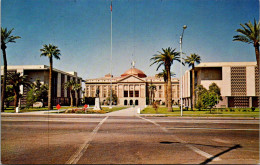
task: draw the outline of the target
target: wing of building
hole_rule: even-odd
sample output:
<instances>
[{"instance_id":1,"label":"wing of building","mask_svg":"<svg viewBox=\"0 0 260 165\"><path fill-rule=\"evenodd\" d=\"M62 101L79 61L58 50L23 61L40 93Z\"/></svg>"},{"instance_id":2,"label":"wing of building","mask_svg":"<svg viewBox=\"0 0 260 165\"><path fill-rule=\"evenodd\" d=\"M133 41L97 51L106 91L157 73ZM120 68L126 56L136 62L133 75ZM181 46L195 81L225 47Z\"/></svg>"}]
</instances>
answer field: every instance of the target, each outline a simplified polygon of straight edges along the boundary
<instances>
[{"instance_id":1,"label":"wing of building","mask_svg":"<svg viewBox=\"0 0 260 165\"><path fill-rule=\"evenodd\" d=\"M81 86L82 80L82 78L77 76L77 72L67 72L63 71L53 68L53 80L52 87L53 105L57 105L58 103L62 105L69 105L70 103L70 95L69 90L65 89L63 84L70 80L72 80L77 81ZM8 66L7 71L10 72L20 73L22 75L27 75L28 80L32 82L34 82L38 79L40 80L41 84L48 84L49 80L49 66L45 65L15 65L13 66ZM19 87L21 88L20 92L23 96L21 99L21 104L24 105L26 104L26 97L28 90L27 88L23 88L23 86ZM81 90L78 94L78 98L82 98L82 93ZM1 66L1 74L3 74L3 66ZM43 104L47 105L47 101Z\"/></svg>"},{"instance_id":2,"label":"wing of building","mask_svg":"<svg viewBox=\"0 0 260 165\"><path fill-rule=\"evenodd\" d=\"M222 108L227 107L259 107L259 71L256 66L256 62L209 62L207 63L202 63L195 67L195 89L197 85L203 85L207 89L209 89L210 84L215 83L219 86L221 91L221 95L223 99L222 101L220 100L216 107ZM191 75L191 70L187 70L182 78L183 82L183 99L185 106L191 106L191 97L192 93L191 89L192 79ZM197 97L195 94L195 98Z\"/></svg>"},{"instance_id":3,"label":"wing of building","mask_svg":"<svg viewBox=\"0 0 260 165\"><path fill-rule=\"evenodd\" d=\"M100 89L100 96L101 104L107 104L107 99L110 95L111 83L112 80L112 91L117 95L118 101L113 104L122 105L148 105L149 99L153 98L156 101L160 102L160 104L164 104L165 102L164 87L165 89L163 78L159 78L155 76L151 77L147 77L144 72L134 67L132 67L126 71L118 77L114 77L109 74L104 76L104 77L92 79L88 79L84 82L86 86L85 91L86 102L90 104L94 104L94 98L96 93L96 89ZM174 102L178 103L179 99L179 80L175 78L172 78L173 103ZM152 95L151 91L149 89L149 85L156 85L156 89Z\"/></svg>"}]
</instances>

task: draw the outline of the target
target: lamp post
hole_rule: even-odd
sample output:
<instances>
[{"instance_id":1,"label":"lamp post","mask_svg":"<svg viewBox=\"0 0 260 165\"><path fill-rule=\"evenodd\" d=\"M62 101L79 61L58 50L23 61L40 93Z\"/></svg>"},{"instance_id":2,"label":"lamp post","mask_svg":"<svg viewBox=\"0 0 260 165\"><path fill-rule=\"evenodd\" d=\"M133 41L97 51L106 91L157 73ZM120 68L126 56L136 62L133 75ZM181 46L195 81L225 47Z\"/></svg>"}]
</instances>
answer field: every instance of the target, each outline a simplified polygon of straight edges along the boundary
<instances>
[{"instance_id":1,"label":"lamp post","mask_svg":"<svg viewBox=\"0 0 260 165\"><path fill-rule=\"evenodd\" d=\"M187 27L185 24L183 27L182 35L181 33L180 40L180 48L181 62L180 64L181 66L180 82L180 87L181 101L181 116L183 116L183 101L182 98L183 96L182 92L183 94L182 88L183 90L182 85L182 42L184 31Z\"/></svg>"}]
</instances>

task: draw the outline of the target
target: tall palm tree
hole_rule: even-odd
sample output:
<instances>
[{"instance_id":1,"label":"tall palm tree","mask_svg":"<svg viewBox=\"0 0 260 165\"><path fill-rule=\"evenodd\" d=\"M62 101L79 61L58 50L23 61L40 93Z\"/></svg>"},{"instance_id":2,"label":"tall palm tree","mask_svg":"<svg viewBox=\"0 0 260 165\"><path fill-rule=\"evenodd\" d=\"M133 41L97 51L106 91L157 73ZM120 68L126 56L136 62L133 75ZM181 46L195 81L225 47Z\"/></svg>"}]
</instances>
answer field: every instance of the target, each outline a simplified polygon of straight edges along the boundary
<instances>
[{"instance_id":1,"label":"tall palm tree","mask_svg":"<svg viewBox=\"0 0 260 165\"><path fill-rule=\"evenodd\" d=\"M171 78L170 73L171 75L171 66L175 60L176 61L181 62L180 59L180 54L179 52L175 52L176 49L173 49L169 47L165 49L162 48L162 50L163 52L158 51L159 54L156 54L149 60L154 61L150 66L154 64L158 64L157 70L162 66L164 66L167 73L167 87L168 105L168 111L173 111L172 108L172 91Z\"/></svg>"},{"instance_id":2,"label":"tall palm tree","mask_svg":"<svg viewBox=\"0 0 260 165\"><path fill-rule=\"evenodd\" d=\"M20 36L15 36L11 35L11 34L14 29L14 28L8 31L7 28L2 28L1 26L1 47L3 55L4 66L4 70L3 83L1 97L1 111L4 112L4 103L6 87L7 71L7 65L6 50L7 46L5 45L8 43L13 43L17 42L14 40L21 38Z\"/></svg>"},{"instance_id":3,"label":"tall palm tree","mask_svg":"<svg viewBox=\"0 0 260 165\"><path fill-rule=\"evenodd\" d=\"M23 85L25 87L31 87L31 82L27 80L27 76L26 75L22 75L19 73L8 73L7 78L7 83L8 85L12 85L13 86L14 98L14 103L15 107L18 107L18 103L20 96L20 86Z\"/></svg>"},{"instance_id":4,"label":"tall palm tree","mask_svg":"<svg viewBox=\"0 0 260 165\"><path fill-rule=\"evenodd\" d=\"M156 89L156 85L152 84L150 84L148 88L149 88L151 95L150 93L151 99L151 106L153 104L154 100L154 92Z\"/></svg>"},{"instance_id":5,"label":"tall palm tree","mask_svg":"<svg viewBox=\"0 0 260 165\"><path fill-rule=\"evenodd\" d=\"M75 86L75 81L73 80L69 80L71 81L67 81L64 85L64 86L65 89L69 89L70 94L71 102L70 106L73 107L73 96L72 93L74 84Z\"/></svg>"},{"instance_id":6,"label":"tall palm tree","mask_svg":"<svg viewBox=\"0 0 260 165\"><path fill-rule=\"evenodd\" d=\"M163 71L157 74L157 75L155 76L160 78L161 76L164 80L164 89L165 103L166 108L168 105L167 88L167 83L168 77L167 76L167 72L164 68ZM171 71L171 76L175 76L176 75L172 72Z\"/></svg>"},{"instance_id":7,"label":"tall palm tree","mask_svg":"<svg viewBox=\"0 0 260 165\"><path fill-rule=\"evenodd\" d=\"M185 63L189 65L189 67L192 67L192 88L191 103L191 108L193 111L195 104L195 68L194 70L195 66L195 63L199 64L201 61L201 59L199 55L194 53L192 54L191 55L186 57L186 59L184 59Z\"/></svg>"},{"instance_id":8,"label":"tall palm tree","mask_svg":"<svg viewBox=\"0 0 260 165\"><path fill-rule=\"evenodd\" d=\"M260 68L259 65L259 32L260 22L257 23L255 19L254 20L254 26L250 21L247 23L244 24L246 25L240 24L243 28L244 29L237 29L236 31L243 35L239 35L233 36L233 41L239 41L244 42L249 44L253 44L254 48L255 48L255 52L257 63L258 68Z\"/></svg>"},{"instance_id":9,"label":"tall palm tree","mask_svg":"<svg viewBox=\"0 0 260 165\"><path fill-rule=\"evenodd\" d=\"M49 83L48 100L48 109L51 110L52 108L52 78L53 62L53 58L58 59L60 59L60 51L57 46L51 44L47 45L45 44L42 49L39 50L42 52L40 56L45 56L49 58L50 65L49 72Z\"/></svg>"},{"instance_id":10,"label":"tall palm tree","mask_svg":"<svg viewBox=\"0 0 260 165\"><path fill-rule=\"evenodd\" d=\"M74 83L72 87L72 90L75 91L76 105L77 108L78 106L78 91L81 90L81 85L78 83Z\"/></svg>"}]
</instances>

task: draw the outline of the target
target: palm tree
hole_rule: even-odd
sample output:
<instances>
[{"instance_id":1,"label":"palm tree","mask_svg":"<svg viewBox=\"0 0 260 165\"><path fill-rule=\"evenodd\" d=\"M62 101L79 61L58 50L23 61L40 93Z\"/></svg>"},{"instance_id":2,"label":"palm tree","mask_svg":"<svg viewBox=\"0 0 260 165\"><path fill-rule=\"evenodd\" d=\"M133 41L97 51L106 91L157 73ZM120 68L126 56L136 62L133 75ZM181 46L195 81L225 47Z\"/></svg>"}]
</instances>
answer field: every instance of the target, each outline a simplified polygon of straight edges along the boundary
<instances>
[{"instance_id":1,"label":"palm tree","mask_svg":"<svg viewBox=\"0 0 260 165\"><path fill-rule=\"evenodd\" d=\"M7 71L7 65L6 50L7 46L5 45L8 43L13 43L17 42L14 40L21 38L20 36L12 36L11 34L14 29L14 28L8 31L7 28L2 28L1 26L1 47L3 55L4 67L4 72L3 81L1 100L1 111L4 112L4 103L6 88Z\"/></svg>"},{"instance_id":2,"label":"palm tree","mask_svg":"<svg viewBox=\"0 0 260 165\"><path fill-rule=\"evenodd\" d=\"M244 42L249 44L253 44L253 45L255 48L255 52L257 63L258 68L260 68L259 65L260 65L259 62L259 30L260 22L257 23L255 19L254 20L254 26L250 21L247 23L244 24L246 25L240 24L243 28L244 29L238 29L236 30L237 32L242 34L243 35L239 35L233 36L233 41L239 41Z\"/></svg>"},{"instance_id":3,"label":"palm tree","mask_svg":"<svg viewBox=\"0 0 260 165\"><path fill-rule=\"evenodd\" d=\"M23 85L25 86L23 87L31 87L31 82L27 80L27 76L26 75L22 75L19 73L9 73L7 76L7 81L8 85L12 85L13 86L14 98L14 103L15 107L18 107L18 103L20 96L20 86Z\"/></svg>"},{"instance_id":4,"label":"palm tree","mask_svg":"<svg viewBox=\"0 0 260 165\"><path fill-rule=\"evenodd\" d=\"M194 66L195 68L195 63L199 64L201 61L201 59L199 55L194 53L195 54L191 54L191 55L186 57L186 59L184 59L185 63L189 65L189 67L192 67L192 88L191 103L191 108L193 111L195 104L195 71Z\"/></svg>"},{"instance_id":5,"label":"palm tree","mask_svg":"<svg viewBox=\"0 0 260 165\"><path fill-rule=\"evenodd\" d=\"M64 88L67 89L69 89L71 101L71 105L69 106L73 107L73 97L72 93L74 84L75 84L74 80L69 80L71 81L67 81L64 85Z\"/></svg>"},{"instance_id":6,"label":"palm tree","mask_svg":"<svg viewBox=\"0 0 260 165\"><path fill-rule=\"evenodd\" d=\"M72 90L75 91L76 105L77 108L78 106L78 91L81 90L81 85L78 83L74 83L72 87Z\"/></svg>"},{"instance_id":7,"label":"palm tree","mask_svg":"<svg viewBox=\"0 0 260 165\"><path fill-rule=\"evenodd\" d=\"M181 62L180 59L180 54L179 52L175 52L176 49L173 49L169 47L165 49L162 48L163 52L160 52L158 51L159 54L155 54L150 60L154 61L150 66L154 64L158 64L157 70L162 66L164 66L167 73L167 87L168 105L168 111L173 111L172 108L172 92L171 79L171 75L170 77L171 72L170 70L172 65L174 61L178 61Z\"/></svg>"},{"instance_id":8,"label":"palm tree","mask_svg":"<svg viewBox=\"0 0 260 165\"><path fill-rule=\"evenodd\" d=\"M40 49L41 53L42 52L40 56L45 56L49 58L50 65L49 72L49 83L48 100L48 109L51 110L52 108L52 77L53 61L53 56L56 59L60 59L60 51L57 46L51 44L47 45L45 45L47 44L43 45L43 49Z\"/></svg>"},{"instance_id":9,"label":"palm tree","mask_svg":"<svg viewBox=\"0 0 260 165\"><path fill-rule=\"evenodd\" d=\"M164 68L163 71L157 74L157 75L155 76L160 78L161 76L164 80L164 89L165 103L166 108L168 105L167 90L167 80L168 80L167 76L167 72ZM171 71L171 76L175 76L176 75L172 72Z\"/></svg>"},{"instance_id":10,"label":"palm tree","mask_svg":"<svg viewBox=\"0 0 260 165\"><path fill-rule=\"evenodd\" d=\"M151 97L151 103L150 101L151 105L152 105L154 101L154 92L156 89L156 85L152 84L150 84L149 87L148 87L151 93L150 95Z\"/></svg>"}]
</instances>

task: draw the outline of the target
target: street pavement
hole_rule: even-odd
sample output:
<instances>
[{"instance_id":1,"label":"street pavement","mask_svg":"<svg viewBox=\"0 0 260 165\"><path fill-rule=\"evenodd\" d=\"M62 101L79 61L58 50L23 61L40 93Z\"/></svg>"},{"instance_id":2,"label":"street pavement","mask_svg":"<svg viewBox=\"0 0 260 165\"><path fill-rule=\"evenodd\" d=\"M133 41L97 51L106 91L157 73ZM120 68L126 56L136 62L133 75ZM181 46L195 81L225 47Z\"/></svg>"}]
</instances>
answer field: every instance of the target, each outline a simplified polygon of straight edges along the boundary
<instances>
[{"instance_id":1,"label":"street pavement","mask_svg":"<svg viewBox=\"0 0 260 165\"><path fill-rule=\"evenodd\" d=\"M107 114L98 115L78 114L34 114L30 113L16 114L1 114L1 162L4 164L259 164L259 119L247 118L203 118L181 117L150 117L137 115L137 107L131 107L131 108Z\"/></svg>"}]
</instances>

